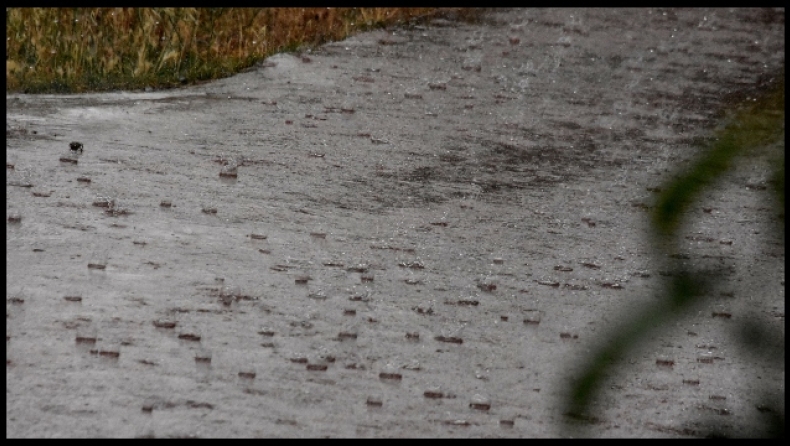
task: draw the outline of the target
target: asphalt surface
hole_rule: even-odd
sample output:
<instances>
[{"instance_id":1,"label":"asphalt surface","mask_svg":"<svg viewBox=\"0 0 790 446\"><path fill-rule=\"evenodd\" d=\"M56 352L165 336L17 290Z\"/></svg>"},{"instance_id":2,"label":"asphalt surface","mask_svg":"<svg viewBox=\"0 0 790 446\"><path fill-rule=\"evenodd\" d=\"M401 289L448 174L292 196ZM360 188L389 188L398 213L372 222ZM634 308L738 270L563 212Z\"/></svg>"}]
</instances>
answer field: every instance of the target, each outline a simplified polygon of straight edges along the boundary
<instances>
[{"instance_id":1,"label":"asphalt surface","mask_svg":"<svg viewBox=\"0 0 790 446\"><path fill-rule=\"evenodd\" d=\"M367 32L302 54L280 54L234 77L178 90L71 95L7 95L7 437L470 437L541 437L565 435L561 400L583 357L619 318L636 312L660 293L663 273L644 236L654 192L699 151L695 144L712 134L723 98L771 77L784 63L784 10L619 10L522 9L488 12L478 24L439 19L424 25ZM748 435L744 426L764 421L764 389L784 389L784 364L758 360L739 349L732 332L748 319L784 333L784 243L765 227L777 217L766 199L771 160L757 155L731 172L690 211L679 256L691 265L724 270L706 303L622 359L622 372L610 378L589 427L591 436L700 437L712 423L729 435ZM83 151L72 153L68 143L81 142Z\"/></svg>"}]
</instances>

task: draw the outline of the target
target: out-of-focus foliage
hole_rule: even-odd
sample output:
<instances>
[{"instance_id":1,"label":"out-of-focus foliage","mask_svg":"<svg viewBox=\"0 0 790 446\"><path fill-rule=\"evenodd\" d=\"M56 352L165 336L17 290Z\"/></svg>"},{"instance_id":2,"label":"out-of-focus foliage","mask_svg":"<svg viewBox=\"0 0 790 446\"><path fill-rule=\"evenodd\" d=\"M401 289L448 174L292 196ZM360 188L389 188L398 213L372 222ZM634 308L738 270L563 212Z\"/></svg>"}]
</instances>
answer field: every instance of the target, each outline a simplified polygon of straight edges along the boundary
<instances>
[{"instance_id":1,"label":"out-of-focus foliage","mask_svg":"<svg viewBox=\"0 0 790 446\"><path fill-rule=\"evenodd\" d=\"M780 216L774 229L784 238L784 135L785 127L784 68L777 81L756 98L745 101L728 111L729 115L700 158L691 167L664 186L651 215L651 237L654 255L659 264L672 258L667 254L677 251L679 239L678 233L689 208L705 189L713 187L715 182L737 162L749 162L747 155L754 152L766 152L776 166L770 191L775 197L774 203ZM656 303L635 316L623 321L584 362L583 371L573 384L566 402L564 428L573 433L583 435L584 422L595 419L588 409L600 391L603 380L613 370L612 365L630 349L644 341L657 329L680 317L694 305L701 302L718 272L690 270L678 261L668 260L669 264L663 264L666 270L673 271ZM765 392L763 408L772 415L766 426L746 426L755 435L784 436L784 421L783 404L778 403L774 395L783 389L772 389ZM783 345L784 333L777 333L753 324L743 324L736 333L746 351L758 351L757 346ZM783 346L780 351L772 351L757 359L764 361L784 361ZM725 435L714 426L707 434L712 436Z\"/></svg>"}]
</instances>

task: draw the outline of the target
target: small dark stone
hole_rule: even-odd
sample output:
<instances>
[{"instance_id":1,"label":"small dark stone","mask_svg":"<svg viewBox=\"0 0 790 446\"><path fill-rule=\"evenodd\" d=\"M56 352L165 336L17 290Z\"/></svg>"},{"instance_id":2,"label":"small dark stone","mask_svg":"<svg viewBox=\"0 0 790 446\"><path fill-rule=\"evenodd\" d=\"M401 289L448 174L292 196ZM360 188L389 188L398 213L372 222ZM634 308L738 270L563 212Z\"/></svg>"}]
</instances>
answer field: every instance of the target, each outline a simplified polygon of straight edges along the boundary
<instances>
[{"instance_id":1,"label":"small dark stone","mask_svg":"<svg viewBox=\"0 0 790 446\"><path fill-rule=\"evenodd\" d=\"M82 153L83 151L83 144L75 141L76 142L71 142L69 145L72 152L78 152Z\"/></svg>"}]
</instances>

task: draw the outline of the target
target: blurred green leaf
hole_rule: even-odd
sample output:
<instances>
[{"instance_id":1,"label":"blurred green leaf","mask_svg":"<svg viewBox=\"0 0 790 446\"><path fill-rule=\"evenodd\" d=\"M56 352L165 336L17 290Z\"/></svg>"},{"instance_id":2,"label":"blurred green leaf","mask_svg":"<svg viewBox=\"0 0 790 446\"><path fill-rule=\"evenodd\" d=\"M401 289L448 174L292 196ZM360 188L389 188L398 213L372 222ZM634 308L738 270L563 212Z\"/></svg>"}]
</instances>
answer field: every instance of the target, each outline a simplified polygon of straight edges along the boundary
<instances>
[{"instance_id":1,"label":"blurred green leaf","mask_svg":"<svg viewBox=\"0 0 790 446\"><path fill-rule=\"evenodd\" d=\"M709 146L692 166L663 188L651 215L654 254L661 263L675 247L676 236L689 208L699 197L702 191L709 188L737 162L736 158L758 149L768 147L778 152L773 154L777 167L771 181L775 204L780 211L781 227L776 228L784 235L784 68L776 83L753 100L748 100L731 111L731 116L720 130L716 132ZM709 282L704 280L701 272L684 269L680 262L670 267L674 272L664 294L659 297L658 302L620 325L585 361L582 372L572 385L566 404L565 428L576 429L581 426L570 422L592 419L588 408L600 391L603 379L613 370L613 365L630 349L647 338L652 331L687 312L692 305L701 301ZM749 326L739 332L742 344L754 346L781 342L783 352L783 337L759 327ZM784 416L774 409L774 415L765 429L755 425L751 431L772 436L784 436ZM723 435L718 427L711 427L710 435ZM777 359L776 348L767 358ZM766 404L769 408L777 405Z\"/></svg>"}]
</instances>

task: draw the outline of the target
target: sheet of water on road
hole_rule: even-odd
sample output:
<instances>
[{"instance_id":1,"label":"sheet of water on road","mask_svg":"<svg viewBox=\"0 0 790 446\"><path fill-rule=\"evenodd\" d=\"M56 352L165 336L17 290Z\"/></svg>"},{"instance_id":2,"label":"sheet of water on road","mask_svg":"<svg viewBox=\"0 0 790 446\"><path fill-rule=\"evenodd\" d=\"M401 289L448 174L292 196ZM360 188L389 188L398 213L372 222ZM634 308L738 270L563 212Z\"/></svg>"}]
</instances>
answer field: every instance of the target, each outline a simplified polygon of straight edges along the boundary
<instances>
[{"instance_id":1,"label":"sheet of water on road","mask_svg":"<svg viewBox=\"0 0 790 446\"><path fill-rule=\"evenodd\" d=\"M646 209L670 170L694 157L696 143L709 134L720 97L777 71L784 58L784 25L762 10L644 10L512 10L489 13L476 25L438 20L429 25L369 32L301 54L277 55L245 73L204 85L166 92L92 94L76 96L7 95L7 214L21 217L7 226L7 435L25 436L560 436L561 396L580 359L618 317L651 301L659 290L663 271L651 257L645 237ZM606 436L697 436L706 420L722 420L732 432L764 415L754 407L762 396L750 384L756 376L780 388L784 372L748 361L727 335L734 322L751 317L784 330L783 248L761 243L759 220L771 212L753 204L770 171L760 163L734 173L693 215L683 252L694 265L726 266L728 273L710 303L622 361L630 367L612 379L590 432ZM69 141L84 142L84 154L69 154Z\"/></svg>"}]
</instances>

